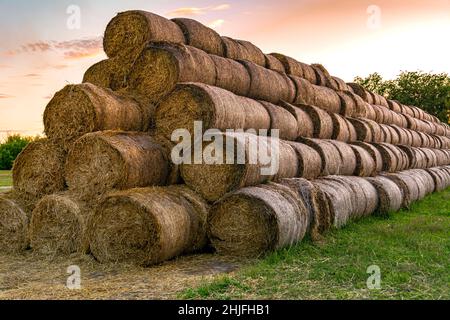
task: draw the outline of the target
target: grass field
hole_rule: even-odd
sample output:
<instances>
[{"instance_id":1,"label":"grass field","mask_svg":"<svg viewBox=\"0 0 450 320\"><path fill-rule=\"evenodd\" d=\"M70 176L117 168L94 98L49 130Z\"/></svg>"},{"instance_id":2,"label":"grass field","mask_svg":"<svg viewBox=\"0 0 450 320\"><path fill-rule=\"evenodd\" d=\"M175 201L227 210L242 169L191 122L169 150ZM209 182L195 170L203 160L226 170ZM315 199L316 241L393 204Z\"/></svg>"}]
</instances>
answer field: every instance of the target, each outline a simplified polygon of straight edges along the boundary
<instances>
[{"instance_id":1,"label":"grass field","mask_svg":"<svg viewBox=\"0 0 450 320\"><path fill-rule=\"evenodd\" d=\"M12 185L12 175L11 171L4 170L0 170L0 192L7 190L7 187L11 187Z\"/></svg>"},{"instance_id":2,"label":"grass field","mask_svg":"<svg viewBox=\"0 0 450 320\"><path fill-rule=\"evenodd\" d=\"M178 298L195 299L450 299L450 188L445 191L431 196L413 205L410 212L405 210L394 214L389 218L371 218L349 225L344 229L327 234L320 245L307 241L291 248L274 253L255 264L244 268L232 275L224 276L183 291ZM381 280L380 289L368 290L367 282L370 275L367 271L368 267L375 265L379 267Z\"/></svg>"}]
</instances>

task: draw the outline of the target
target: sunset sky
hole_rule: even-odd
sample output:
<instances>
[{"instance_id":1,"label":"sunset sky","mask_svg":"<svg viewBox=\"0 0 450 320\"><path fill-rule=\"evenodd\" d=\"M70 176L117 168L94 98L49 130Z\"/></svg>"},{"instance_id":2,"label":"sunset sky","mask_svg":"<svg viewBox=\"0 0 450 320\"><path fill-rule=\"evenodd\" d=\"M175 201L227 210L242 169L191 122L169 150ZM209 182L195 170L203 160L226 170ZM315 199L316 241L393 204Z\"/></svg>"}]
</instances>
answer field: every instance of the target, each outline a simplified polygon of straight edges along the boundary
<instances>
[{"instance_id":1,"label":"sunset sky","mask_svg":"<svg viewBox=\"0 0 450 320\"><path fill-rule=\"evenodd\" d=\"M105 58L101 45L103 32L109 20L118 12L133 9L147 10L168 17L188 17L196 19L216 29L220 34L251 41L267 53L280 52L307 63L321 63L334 75L350 82L356 75L364 76L377 71L386 78L393 78L402 70L418 70L450 73L450 0L257 0L242 1L229 0L217 1L191 0L187 1L139 0L40 0L0 0L0 140L8 133L17 132L28 135L38 134L43 132L42 115L46 105L56 91L70 83L79 83L85 70L92 64ZM80 29L69 29L66 23L70 16L66 11L74 4L81 9Z\"/></svg>"}]
</instances>

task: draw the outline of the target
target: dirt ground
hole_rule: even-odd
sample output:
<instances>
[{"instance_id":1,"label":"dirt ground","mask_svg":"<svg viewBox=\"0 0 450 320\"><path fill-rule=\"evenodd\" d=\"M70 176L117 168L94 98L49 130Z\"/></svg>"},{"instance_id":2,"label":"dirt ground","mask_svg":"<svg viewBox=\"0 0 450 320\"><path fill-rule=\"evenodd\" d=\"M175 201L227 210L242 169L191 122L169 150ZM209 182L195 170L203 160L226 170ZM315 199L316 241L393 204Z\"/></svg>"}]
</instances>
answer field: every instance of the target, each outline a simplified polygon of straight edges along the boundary
<instances>
[{"instance_id":1,"label":"dirt ground","mask_svg":"<svg viewBox=\"0 0 450 320\"><path fill-rule=\"evenodd\" d=\"M125 300L132 299L176 299L179 292L189 287L194 286L203 280L209 280L222 274L232 273L247 262L210 254L194 255L182 257L151 268L142 268L125 264L115 264L103 265L94 260L90 255L75 255L70 257L49 259L37 256L30 252L26 252L22 255L10 255L0 254L0 299L101 299ZM71 266L78 266L80 271L81 289L73 290L68 289L67 282L71 274L66 271Z\"/></svg>"}]
</instances>

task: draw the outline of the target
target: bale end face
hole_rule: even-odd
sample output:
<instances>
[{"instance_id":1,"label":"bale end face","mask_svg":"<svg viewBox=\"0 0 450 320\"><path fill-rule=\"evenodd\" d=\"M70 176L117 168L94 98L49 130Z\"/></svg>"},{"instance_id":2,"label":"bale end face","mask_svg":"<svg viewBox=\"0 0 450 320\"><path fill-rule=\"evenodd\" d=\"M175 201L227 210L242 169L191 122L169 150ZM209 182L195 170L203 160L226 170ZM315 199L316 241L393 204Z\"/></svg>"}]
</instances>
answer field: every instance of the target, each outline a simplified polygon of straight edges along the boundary
<instances>
[{"instance_id":1,"label":"bale end face","mask_svg":"<svg viewBox=\"0 0 450 320\"><path fill-rule=\"evenodd\" d=\"M0 195L0 251L8 253L17 253L26 250L28 247L29 242L28 235L28 224L29 220L27 214L10 193L5 195Z\"/></svg>"}]
</instances>

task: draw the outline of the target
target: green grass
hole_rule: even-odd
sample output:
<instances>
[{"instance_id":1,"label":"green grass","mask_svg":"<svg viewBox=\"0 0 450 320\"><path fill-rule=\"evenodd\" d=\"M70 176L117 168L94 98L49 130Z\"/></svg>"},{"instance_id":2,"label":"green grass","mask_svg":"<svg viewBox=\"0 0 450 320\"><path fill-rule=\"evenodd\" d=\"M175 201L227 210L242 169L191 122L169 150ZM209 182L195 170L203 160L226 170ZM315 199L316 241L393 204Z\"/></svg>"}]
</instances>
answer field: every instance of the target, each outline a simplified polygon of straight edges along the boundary
<instances>
[{"instance_id":1,"label":"green grass","mask_svg":"<svg viewBox=\"0 0 450 320\"><path fill-rule=\"evenodd\" d=\"M273 253L252 265L245 267L233 275L223 276L194 288L183 291L178 297L185 299L450 299L450 188L443 192L432 195L413 205L410 211L406 210L393 214L388 218L372 217L349 225L345 228L328 233L322 244L314 244L308 239L296 246ZM374 290L367 289L367 268L373 264L381 268L381 288Z\"/></svg>"},{"instance_id":2,"label":"green grass","mask_svg":"<svg viewBox=\"0 0 450 320\"><path fill-rule=\"evenodd\" d=\"M12 175L11 171L5 170L0 170L0 187L7 187L12 186Z\"/></svg>"}]
</instances>

